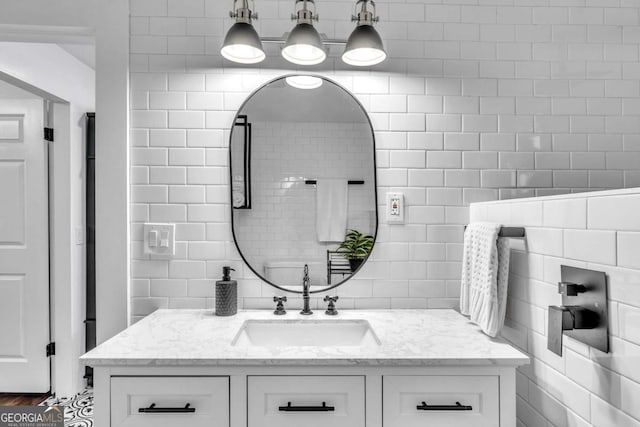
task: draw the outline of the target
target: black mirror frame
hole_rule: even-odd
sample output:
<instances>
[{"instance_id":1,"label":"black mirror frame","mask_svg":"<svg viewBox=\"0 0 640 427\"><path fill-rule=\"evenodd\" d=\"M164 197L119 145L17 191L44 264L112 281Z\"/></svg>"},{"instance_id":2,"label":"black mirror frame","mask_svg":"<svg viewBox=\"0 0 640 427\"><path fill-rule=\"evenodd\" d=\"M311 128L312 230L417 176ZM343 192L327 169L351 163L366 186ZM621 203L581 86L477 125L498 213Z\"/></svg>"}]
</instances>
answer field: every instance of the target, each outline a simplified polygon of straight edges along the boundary
<instances>
[{"instance_id":1,"label":"black mirror frame","mask_svg":"<svg viewBox=\"0 0 640 427\"><path fill-rule=\"evenodd\" d=\"M245 257L240 248L235 234L232 183L233 178L231 169L232 159L231 141L233 140L233 135L238 119L242 116L241 112L245 106L253 97L258 92L269 85L277 81L283 80L289 77L309 74L285 74L270 80L253 91L241 105L235 115L232 123L229 141L229 175L229 200L231 215L231 230L236 248L241 257L243 262L255 275L268 284L282 291L297 294L302 294L302 290L293 290L276 284L268 280L260 273L255 270ZM375 230L373 235L374 239L372 249L357 269L349 276L337 283L323 288L319 290L311 290L310 293L314 294L327 292L345 283L358 273L366 263L369 258L377 240L379 225L377 175L377 159L375 133L371 120L366 110L360 101L348 90L343 86L336 82L326 77L314 74L313 76L320 78L324 81L334 85L346 92L361 109L370 127L373 149L373 168L374 192L375 214ZM247 185L251 186L250 181Z\"/></svg>"}]
</instances>

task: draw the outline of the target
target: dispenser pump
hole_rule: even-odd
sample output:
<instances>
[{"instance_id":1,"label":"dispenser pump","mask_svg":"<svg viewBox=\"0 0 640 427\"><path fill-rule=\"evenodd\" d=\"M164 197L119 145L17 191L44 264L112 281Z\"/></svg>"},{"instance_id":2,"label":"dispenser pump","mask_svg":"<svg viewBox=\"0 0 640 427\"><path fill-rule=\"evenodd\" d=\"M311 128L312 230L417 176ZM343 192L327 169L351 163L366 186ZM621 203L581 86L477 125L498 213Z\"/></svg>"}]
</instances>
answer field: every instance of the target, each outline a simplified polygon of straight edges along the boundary
<instances>
[{"instance_id":1,"label":"dispenser pump","mask_svg":"<svg viewBox=\"0 0 640 427\"><path fill-rule=\"evenodd\" d=\"M231 279L230 272L235 270L229 266L223 266L223 278L215 283L215 315L220 316L229 316L237 314L237 282Z\"/></svg>"},{"instance_id":2,"label":"dispenser pump","mask_svg":"<svg viewBox=\"0 0 640 427\"><path fill-rule=\"evenodd\" d=\"M223 275L222 279L223 281L227 281L231 280L230 273L231 271L235 271L235 269L234 269L229 266L224 266L223 269Z\"/></svg>"}]
</instances>

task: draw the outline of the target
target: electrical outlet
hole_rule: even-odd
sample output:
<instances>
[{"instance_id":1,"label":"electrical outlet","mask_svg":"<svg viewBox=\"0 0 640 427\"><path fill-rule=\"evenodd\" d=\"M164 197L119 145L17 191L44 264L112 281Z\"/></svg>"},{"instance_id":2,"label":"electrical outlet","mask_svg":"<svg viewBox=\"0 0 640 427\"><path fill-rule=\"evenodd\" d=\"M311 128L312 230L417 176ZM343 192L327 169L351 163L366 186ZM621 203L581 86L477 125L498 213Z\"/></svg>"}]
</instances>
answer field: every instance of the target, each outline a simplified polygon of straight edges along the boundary
<instances>
[{"instance_id":1,"label":"electrical outlet","mask_svg":"<svg viewBox=\"0 0 640 427\"><path fill-rule=\"evenodd\" d=\"M386 222L390 224L404 224L404 216L405 211L404 200L404 193L399 193L391 192L386 194Z\"/></svg>"}]
</instances>

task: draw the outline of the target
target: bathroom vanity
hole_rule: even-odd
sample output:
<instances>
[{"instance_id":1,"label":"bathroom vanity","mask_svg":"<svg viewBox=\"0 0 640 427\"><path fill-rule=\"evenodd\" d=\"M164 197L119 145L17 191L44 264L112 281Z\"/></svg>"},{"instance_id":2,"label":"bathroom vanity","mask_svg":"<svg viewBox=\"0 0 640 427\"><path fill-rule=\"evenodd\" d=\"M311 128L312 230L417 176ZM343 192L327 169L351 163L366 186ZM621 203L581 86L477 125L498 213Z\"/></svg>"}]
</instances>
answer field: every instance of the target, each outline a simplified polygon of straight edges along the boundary
<instances>
[{"instance_id":1,"label":"bathroom vanity","mask_svg":"<svg viewBox=\"0 0 640 427\"><path fill-rule=\"evenodd\" d=\"M151 426L264 427L278 426L387 427L439 426L456 427L515 427L515 368L529 362L528 357L502 340L490 338L453 310L412 310L342 311L336 316L328 316L320 311L311 316L302 316L293 310L282 316L275 316L269 311L242 311L231 317L217 317L205 310L159 310L81 357L84 363L94 367L95 427Z\"/></svg>"}]
</instances>

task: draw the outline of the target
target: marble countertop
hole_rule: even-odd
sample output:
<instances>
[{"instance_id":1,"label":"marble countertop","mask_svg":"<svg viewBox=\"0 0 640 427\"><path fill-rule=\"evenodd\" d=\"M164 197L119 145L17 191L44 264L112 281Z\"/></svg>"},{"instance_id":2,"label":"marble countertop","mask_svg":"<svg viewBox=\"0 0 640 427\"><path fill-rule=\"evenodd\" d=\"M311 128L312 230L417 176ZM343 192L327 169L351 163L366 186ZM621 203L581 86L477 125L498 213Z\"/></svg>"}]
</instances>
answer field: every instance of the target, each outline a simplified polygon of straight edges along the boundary
<instances>
[{"instance_id":1,"label":"marble countertop","mask_svg":"<svg viewBox=\"0 0 640 427\"><path fill-rule=\"evenodd\" d=\"M337 316L326 316L321 310L310 316L303 316L293 309L283 316L275 316L268 310L240 311L236 316L216 317L211 310L164 310L157 311L80 357L83 364L94 366L243 366L269 365L292 366L298 365L339 366L359 365L364 366L515 366L529 363L528 357L501 338L492 339L454 310L341 310ZM333 320L366 319L381 342L379 346L277 347L234 346L232 342L245 321L251 319L284 320Z\"/></svg>"}]
</instances>

